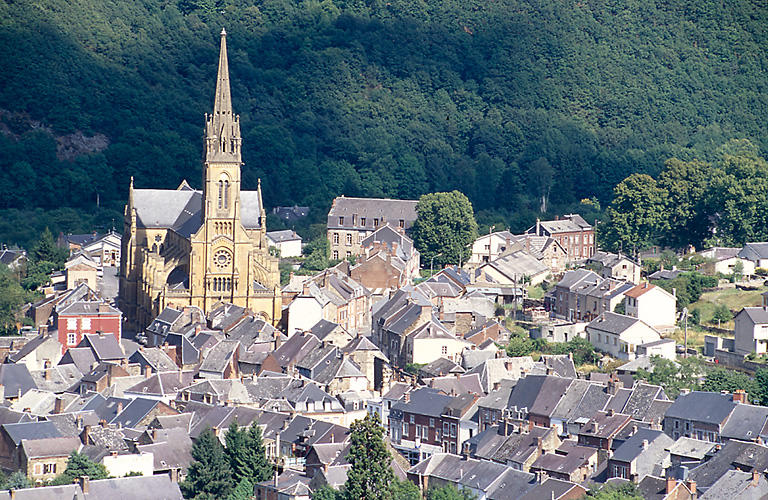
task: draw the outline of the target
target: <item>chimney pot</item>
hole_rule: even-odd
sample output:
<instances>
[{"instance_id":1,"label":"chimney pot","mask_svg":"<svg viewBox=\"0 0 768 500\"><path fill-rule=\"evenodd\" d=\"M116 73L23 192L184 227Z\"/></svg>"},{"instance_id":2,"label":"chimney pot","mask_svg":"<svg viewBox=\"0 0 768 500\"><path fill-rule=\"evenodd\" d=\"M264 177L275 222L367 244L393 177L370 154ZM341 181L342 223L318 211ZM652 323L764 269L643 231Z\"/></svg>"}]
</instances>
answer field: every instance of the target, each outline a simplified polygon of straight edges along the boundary
<instances>
[{"instance_id":1,"label":"chimney pot","mask_svg":"<svg viewBox=\"0 0 768 500\"><path fill-rule=\"evenodd\" d=\"M672 493L677 485L677 480L669 474L668 474L666 478L666 494L668 495Z\"/></svg>"}]
</instances>

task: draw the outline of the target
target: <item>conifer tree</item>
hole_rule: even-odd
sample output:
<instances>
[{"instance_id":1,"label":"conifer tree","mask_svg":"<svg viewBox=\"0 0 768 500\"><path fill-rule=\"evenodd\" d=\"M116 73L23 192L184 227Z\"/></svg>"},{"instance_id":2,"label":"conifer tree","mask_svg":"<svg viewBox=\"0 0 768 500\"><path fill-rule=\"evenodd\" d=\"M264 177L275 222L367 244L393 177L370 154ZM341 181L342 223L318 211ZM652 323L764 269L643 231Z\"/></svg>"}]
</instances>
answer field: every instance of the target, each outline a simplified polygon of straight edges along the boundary
<instances>
[{"instance_id":1,"label":"conifer tree","mask_svg":"<svg viewBox=\"0 0 768 500\"><path fill-rule=\"evenodd\" d=\"M363 419L355 421L351 426L351 442L348 460L351 465L341 497L346 500L380 500L392 498L391 483L396 479L390 465L391 456L383 441L383 431L377 414L367 414Z\"/></svg>"},{"instance_id":2,"label":"conifer tree","mask_svg":"<svg viewBox=\"0 0 768 500\"><path fill-rule=\"evenodd\" d=\"M269 479L272 475L273 467L267 460L260 427L255 423L248 429L238 426L235 421L229 427L226 437L226 454L231 468L234 481L238 483L245 479L255 483Z\"/></svg>"},{"instance_id":3,"label":"conifer tree","mask_svg":"<svg viewBox=\"0 0 768 500\"><path fill-rule=\"evenodd\" d=\"M249 478L245 477L238 482L236 487L235 487L227 498L227 500L250 500L253 498L254 490L254 484Z\"/></svg>"},{"instance_id":4,"label":"conifer tree","mask_svg":"<svg viewBox=\"0 0 768 500\"><path fill-rule=\"evenodd\" d=\"M180 485L184 498L201 500L226 498L232 489L232 476L231 469L222 445L210 429L206 429L200 435L193 446L191 454L194 460L189 468L187 477Z\"/></svg>"}]
</instances>

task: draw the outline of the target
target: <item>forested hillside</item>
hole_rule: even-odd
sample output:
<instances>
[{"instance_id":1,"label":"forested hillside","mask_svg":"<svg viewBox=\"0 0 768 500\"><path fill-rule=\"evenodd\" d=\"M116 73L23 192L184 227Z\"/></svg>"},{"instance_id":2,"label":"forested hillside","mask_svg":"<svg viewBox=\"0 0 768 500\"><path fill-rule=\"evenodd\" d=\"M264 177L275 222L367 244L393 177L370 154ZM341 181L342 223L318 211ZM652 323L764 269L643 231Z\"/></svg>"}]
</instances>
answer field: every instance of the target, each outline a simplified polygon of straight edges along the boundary
<instances>
[{"instance_id":1,"label":"forested hillside","mask_svg":"<svg viewBox=\"0 0 768 500\"><path fill-rule=\"evenodd\" d=\"M121 214L130 175L139 187L175 187L183 178L200 187L203 116L212 106L219 31L227 27L234 106L241 115L244 144L244 187L253 189L261 176L267 204L309 204L321 215L333 197L341 194L414 198L425 192L459 189L471 198L481 224L506 224L518 231L544 210L551 214L575 209L594 219L612 199L614 187L632 172L657 176L668 158L709 161L729 138L748 139L764 153L768 118L768 8L763 0L639 1L431 0L349 1L232 0L4 0L0 6L0 241L26 243L48 224L52 230L82 230L93 224L122 226ZM57 156L57 144L77 133L106 138L106 143Z\"/></svg>"}]
</instances>

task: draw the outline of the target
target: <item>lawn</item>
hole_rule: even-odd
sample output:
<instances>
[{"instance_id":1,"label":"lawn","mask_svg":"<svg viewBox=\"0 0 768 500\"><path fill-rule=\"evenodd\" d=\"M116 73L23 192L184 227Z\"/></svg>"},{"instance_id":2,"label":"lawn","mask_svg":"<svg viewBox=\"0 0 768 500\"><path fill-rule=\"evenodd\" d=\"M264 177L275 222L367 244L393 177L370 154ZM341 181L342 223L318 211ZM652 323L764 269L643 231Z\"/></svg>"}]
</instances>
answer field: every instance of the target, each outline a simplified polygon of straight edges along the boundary
<instances>
[{"instance_id":1,"label":"lawn","mask_svg":"<svg viewBox=\"0 0 768 500\"><path fill-rule=\"evenodd\" d=\"M758 289L749 291L732 288L703 293L698 301L688 306L688 310L692 312L695 308L701 312L701 322L705 324L711 324L715 309L718 304L725 304L729 309L735 313L748 306L758 306L762 304L762 299L761 294L768 290L765 286ZM729 329L733 328L733 321L720 324L720 327ZM713 326L717 326L716 320Z\"/></svg>"},{"instance_id":2,"label":"lawn","mask_svg":"<svg viewBox=\"0 0 768 500\"><path fill-rule=\"evenodd\" d=\"M718 304L725 304L734 314L744 307L762 305L762 295L768 288L761 286L758 290L748 291L732 288L708 292L701 295L700 300L688 306L690 312L697 308L700 312L702 325L718 326L716 321L712 322L715 309ZM689 323L688 334L688 347L698 347L704 345L704 335L716 335ZM678 344L683 344L684 334L682 324L676 331L667 337L675 339ZM734 325L733 321L720 323L720 328L732 330Z\"/></svg>"}]
</instances>

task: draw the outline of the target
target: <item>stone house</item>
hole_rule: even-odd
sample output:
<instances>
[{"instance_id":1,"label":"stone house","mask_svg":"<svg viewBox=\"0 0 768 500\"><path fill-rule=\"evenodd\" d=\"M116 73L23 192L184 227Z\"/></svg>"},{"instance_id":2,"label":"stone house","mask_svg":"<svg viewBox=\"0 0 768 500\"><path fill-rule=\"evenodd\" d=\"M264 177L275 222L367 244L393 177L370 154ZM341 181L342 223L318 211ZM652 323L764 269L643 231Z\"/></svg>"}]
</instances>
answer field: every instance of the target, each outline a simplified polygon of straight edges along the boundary
<instances>
[{"instance_id":1,"label":"stone house","mask_svg":"<svg viewBox=\"0 0 768 500\"><path fill-rule=\"evenodd\" d=\"M361 254L363 240L384 225L389 224L398 229L402 229L407 232L411 228L417 217L416 210L417 200L402 200L367 198L358 198L341 196L334 199L327 217L327 236L330 244L331 258L335 260Z\"/></svg>"},{"instance_id":2,"label":"stone house","mask_svg":"<svg viewBox=\"0 0 768 500\"><path fill-rule=\"evenodd\" d=\"M621 253L615 254L609 252L597 251L594 255L587 259L587 265L593 265L597 268L597 272L604 278L612 278L637 284L640 283L642 267L634 260Z\"/></svg>"},{"instance_id":3,"label":"stone house","mask_svg":"<svg viewBox=\"0 0 768 500\"><path fill-rule=\"evenodd\" d=\"M562 219L557 218L553 221L540 221L537 219L536 225L525 231L529 234L534 234L540 236L548 236L556 240L567 252L569 262L577 261L586 259L594 255L597 248L594 228L588 223L578 214L565 214Z\"/></svg>"},{"instance_id":4,"label":"stone house","mask_svg":"<svg viewBox=\"0 0 768 500\"><path fill-rule=\"evenodd\" d=\"M21 470L25 471L30 481L36 484L41 484L50 480L63 473L67 466L68 457L72 451L79 451L82 445L79 437L55 437L53 438L35 439L29 440L25 439L21 441L20 462Z\"/></svg>"}]
</instances>

